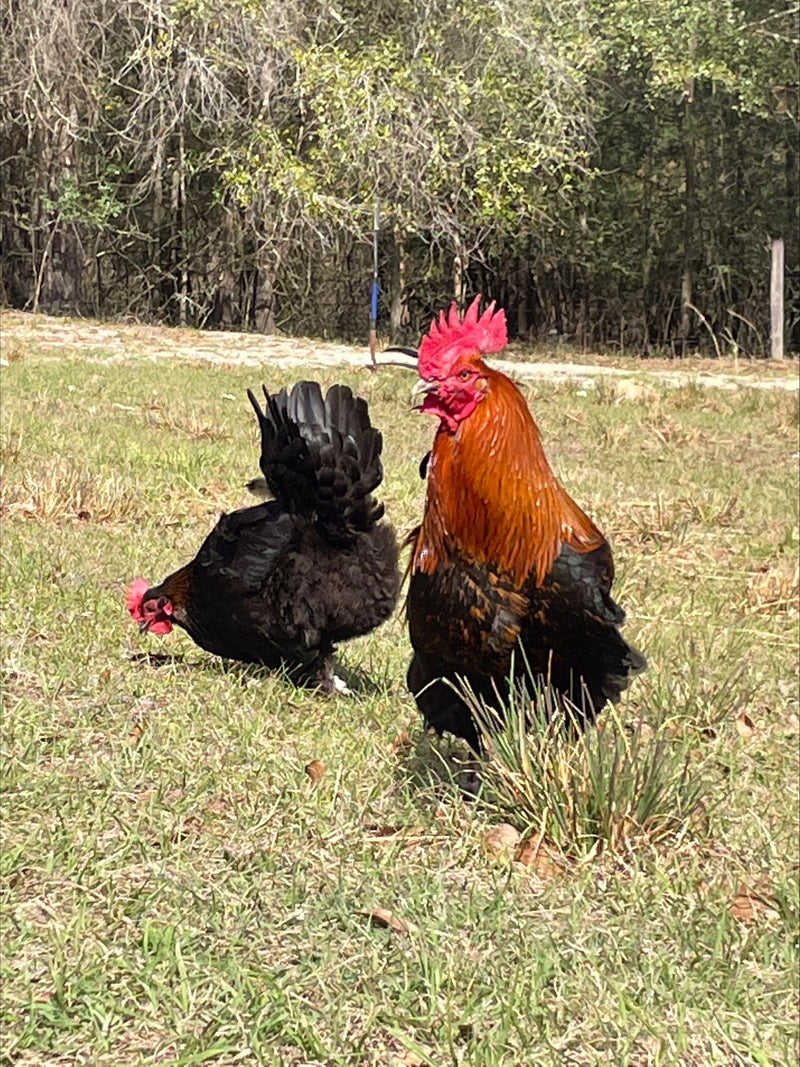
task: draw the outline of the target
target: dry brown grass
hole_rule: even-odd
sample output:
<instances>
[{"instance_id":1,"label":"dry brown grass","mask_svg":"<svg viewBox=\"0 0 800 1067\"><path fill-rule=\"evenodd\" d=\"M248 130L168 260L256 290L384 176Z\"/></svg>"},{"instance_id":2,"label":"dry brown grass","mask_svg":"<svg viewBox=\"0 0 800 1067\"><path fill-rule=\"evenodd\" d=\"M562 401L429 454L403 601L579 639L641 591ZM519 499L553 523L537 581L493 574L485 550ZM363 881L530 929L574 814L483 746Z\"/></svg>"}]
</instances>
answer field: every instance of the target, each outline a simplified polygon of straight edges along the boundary
<instances>
[{"instance_id":1,"label":"dry brown grass","mask_svg":"<svg viewBox=\"0 0 800 1067\"><path fill-rule=\"evenodd\" d=\"M760 565L756 571L749 576L747 584L747 593L749 604L754 612L770 614L777 612L784 612L797 618L800 599L800 567L797 558L782 556Z\"/></svg>"},{"instance_id":2,"label":"dry brown grass","mask_svg":"<svg viewBox=\"0 0 800 1067\"><path fill-rule=\"evenodd\" d=\"M99 476L83 469L78 469L70 460L54 457L40 474L26 469L18 478L2 478L0 489L0 512L4 519L18 518L56 524L86 522L123 524L135 518L139 505L134 489L117 475Z\"/></svg>"}]
</instances>

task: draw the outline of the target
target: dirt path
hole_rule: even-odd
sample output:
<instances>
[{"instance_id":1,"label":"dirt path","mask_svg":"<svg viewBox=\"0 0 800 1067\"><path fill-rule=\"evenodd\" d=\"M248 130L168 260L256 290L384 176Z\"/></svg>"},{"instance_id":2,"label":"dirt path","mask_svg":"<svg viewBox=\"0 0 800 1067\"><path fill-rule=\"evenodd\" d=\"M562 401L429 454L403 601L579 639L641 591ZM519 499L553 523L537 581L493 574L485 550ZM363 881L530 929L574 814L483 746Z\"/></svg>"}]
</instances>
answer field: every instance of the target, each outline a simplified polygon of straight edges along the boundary
<instances>
[{"instance_id":1,"label":"dirt path","mask_svg":"<svg viewBox=\"0 0 800 1067\"><path fill-rule=\"evenodd\" d=\"M4 365L17 359L56 359L80 348L82 358L104 363L175 358L243 366L303 367L365 366L370 362L366 348L300 338L228 332L223 333L132 324L111 324L9 311L0 312L0 360ZM666 360L608 359L601 362L583 362L548 356L534 361L492 359L492 366L521 379L575 380L586 385L600 378L680 385L689 383L729 390L743 387L797 391L800 385L797 361L766 362L698 359L682 360L679 369Z\"/></svg>"}]
</instances>

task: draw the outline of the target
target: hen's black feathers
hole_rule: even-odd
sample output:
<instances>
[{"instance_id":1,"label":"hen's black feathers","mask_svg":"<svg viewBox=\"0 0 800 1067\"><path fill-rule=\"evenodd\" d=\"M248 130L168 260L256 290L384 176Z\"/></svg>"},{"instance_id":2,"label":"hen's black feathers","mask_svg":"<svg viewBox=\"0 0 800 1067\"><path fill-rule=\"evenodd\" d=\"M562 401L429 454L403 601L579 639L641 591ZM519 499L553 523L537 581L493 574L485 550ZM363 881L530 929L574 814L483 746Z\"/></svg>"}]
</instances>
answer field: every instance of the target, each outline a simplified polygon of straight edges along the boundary
<instances>
[{"instance_id":1,"label":"hen's black feathers","mask_svg":"<svg viewBox=\"0 0 800 1067\"><path fill-rule=\"evenodd\" d=\"M384 507L370 495L382 481L381 434L371 425L366 402L345 386L333 385L324 398L317 383L305 381L271 396L264 388L265 408L247 391L261 430L261 470L275 500L222 515L193 560L145 595L144 600L166 596L173 605L173 618L203 649L231 659L286 667L297 681L329 688L333 678L329 660L336 642L369 632L390 616L399 592L398 552L393 527L378 523Z\"/></svg>"},{"instance_id":2,"label":"hen's black feathers","mask_svg":"<svg viewBox=\"0 0 800 1067\"><path fill-rule=\"evenodd\" d=\"M262 409L252 392L247 393L258 418L262 440L261 469L269 489L287 510L312 518L332 541L345 544L359 531L368 530L383 514L383 505L370 497L384 476L381 461L382 435L371 425L366 401L354 396L348 386L332 385L324 399L317 382L299 382L288 395L285 389L270 397L265 388L266 408Z\"/></svg>"}]
</instances>

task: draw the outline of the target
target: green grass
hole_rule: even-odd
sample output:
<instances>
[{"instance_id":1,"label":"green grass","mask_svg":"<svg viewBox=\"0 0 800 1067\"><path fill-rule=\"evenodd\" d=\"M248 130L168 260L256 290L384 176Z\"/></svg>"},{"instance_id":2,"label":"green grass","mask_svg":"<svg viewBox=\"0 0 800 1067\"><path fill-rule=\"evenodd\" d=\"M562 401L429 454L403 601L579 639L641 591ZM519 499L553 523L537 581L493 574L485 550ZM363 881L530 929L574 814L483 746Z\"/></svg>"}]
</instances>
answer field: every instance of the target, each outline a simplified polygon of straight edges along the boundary
<instances>
[{"instance_id":1,"label":"green grass","mask_svg":"<svg viewBox=\"0 0 800 1067\"><path fill-rule=\"evenodd\" d=\"M410 652L402 618L341 650L356 695L316 698L263 671L215 661L178 632L164 640L140 637L125 615L123 589L136 576L158 579L193 554L219 512L248 502L243 485L257 470L256 427L244 394L248 386L289 384L303 373L170 362L87 363L78 348L46 354L20 344L3 372L3 606L1 1063L28 1065L234 1064L331 1065L791 1064L797 1057L798 906L797 613L797 396L660 387L646 402L620 399L613 385L527 388L552 461L571 492L601 524L616 551L618 594L630 614L626 634L651 660L620 709L622 721L662 723L693 744L710 775L709 819L668 846L574 863L561 874L542 877L488 854L485 832L498 817L486 805L464 801L454 779L464 750L426 737L402 680ZM433 421L409 411L410 375L310 371L324 383L343 380L366 396L385 438L386 510L401 533L419 519L424 495L416 465L431 443ZM413 926L407 934L379 927L369 917L376 908L388 908ZM326 771L315 786L303 768L318 758ZM745 711L756 729L741 737L735 721ZM391 745L406 730L412 745Z\"/></svg>"}]
</instances>

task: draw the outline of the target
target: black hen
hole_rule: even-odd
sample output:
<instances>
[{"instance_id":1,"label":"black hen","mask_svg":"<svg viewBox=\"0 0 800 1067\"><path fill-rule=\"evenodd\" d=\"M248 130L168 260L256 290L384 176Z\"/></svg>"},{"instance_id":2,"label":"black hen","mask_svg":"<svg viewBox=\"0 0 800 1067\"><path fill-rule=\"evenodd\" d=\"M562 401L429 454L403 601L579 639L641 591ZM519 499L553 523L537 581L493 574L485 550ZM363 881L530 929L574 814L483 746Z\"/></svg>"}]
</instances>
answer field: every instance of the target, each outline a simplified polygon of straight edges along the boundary
<instances>
[{"instance_id":1,"label":"black hen","mask_svg":"<svg viewBox=\"0 0 800 1067\"><path fill-rule=\"evenodd\" d=\"M285 668L296 682L329 690L336 686L330 658L337 642L370 632L389 617L395 606L400 584L397 543L392 526L379 522L385 509L372 495L382 480L381 433L371 425L366 402L341 385L331 386L324 399L318 383L305 381L271 396L264 388L265 410L248 390L261 430L261 471L274 500L221 516L194 559L154 587L140 578L128 590L128 608L143 630L166 634L177 623L205 650L227 658Z\"/></svg>"}]
</instances>

